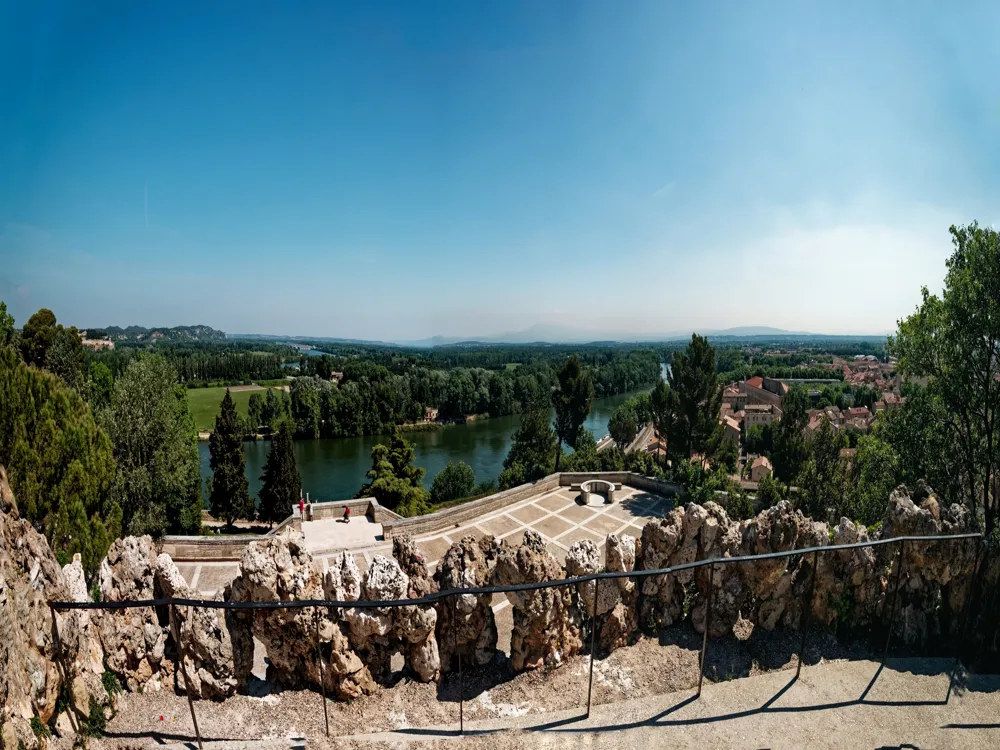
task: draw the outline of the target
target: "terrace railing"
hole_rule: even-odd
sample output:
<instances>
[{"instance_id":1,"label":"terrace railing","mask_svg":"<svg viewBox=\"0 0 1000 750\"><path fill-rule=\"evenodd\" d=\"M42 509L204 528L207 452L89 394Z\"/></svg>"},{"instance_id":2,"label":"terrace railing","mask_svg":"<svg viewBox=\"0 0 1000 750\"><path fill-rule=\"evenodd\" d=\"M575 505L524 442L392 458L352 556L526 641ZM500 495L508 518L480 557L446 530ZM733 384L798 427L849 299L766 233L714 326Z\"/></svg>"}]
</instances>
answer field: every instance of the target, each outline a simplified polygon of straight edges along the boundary
<instances>
[{"instance_id":1,"label":"terrace railing","mask_svg":"<svg viewBox=\"0 0 1000 750\"><path fill-rule=\"evenodd\" d=\"M844 545L818 546L757 555L705 559L660 569L596 573L583 576L516 585L479 587L441 590L420 598L379 601L302 600L270 602L237 602L171 597L131 601L77 602L49 602L52 611L122 609L167 606L170 610L170 621L178 656L184 664L184 646L173 609L177 607L234 610L385 608L436 605L451 599L453 608L457 606L457 597L463 595L486 595L525 592L595 582L595 612L591 617L591 637L586 712L583 718L589 718L592 700L596 605L601 582L625 578L640 580L649 576L668 575L710 566L705 628L699 660L698 699L702 691L712 615L715 573L717 568L785 558L812 556L812 572L809 583L807 604L811 604L815 588L815 578L820 555L870 547L896 546L896 573L892 591L888 627L880 665L880 672L888 655L898 607L898 594L906 546L911 544L954 543L983 540L980 532L933 536L903 536ZM958 643L964 638L982 557L983 545L977 543L973 575L973 586L964 602ZM458 663L459 733L464 733L464 696L461 652L456 650ZM320 683L326 732L329 737L329 723L323 673L324 667L319 648L319 621L317 617L316 642L321 676ZM199 747L202 743L190 690L187 685L186 670L180 670ZM797 656L796 679L800 675L806 643L807 622L800 621L801 639ZM949 673L949 697L953 686L960 655L956 645L953 665ZM812 606L804 606L802 618L808 618ZM58 639L58 630L53 623L53 629ZM56 642L57 655L62 650Z\"/></svg>"}]
</instances>

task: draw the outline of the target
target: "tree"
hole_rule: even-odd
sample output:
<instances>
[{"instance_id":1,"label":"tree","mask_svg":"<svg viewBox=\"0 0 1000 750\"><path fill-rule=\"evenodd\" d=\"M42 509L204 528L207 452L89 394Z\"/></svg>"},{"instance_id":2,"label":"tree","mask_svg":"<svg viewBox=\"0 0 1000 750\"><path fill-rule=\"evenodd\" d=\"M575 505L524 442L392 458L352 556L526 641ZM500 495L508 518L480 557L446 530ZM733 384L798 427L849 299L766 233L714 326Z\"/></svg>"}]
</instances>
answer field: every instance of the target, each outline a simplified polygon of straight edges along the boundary
<instances>
[{"instance_id":1,"label":"tree","mask_svg":"<svg viewBox=\"0 0 1000 750\"><path fill-rule=\"evenodd\" d=\"M923 479L938 492L945 505L969 502L963 479L963 461L960 450L952 436L942 400L927 388L911 383L906 389L906 402L900 407L881 412L873 427L872 434L889 445L899 457L899 482L912 486Z\"/></svg>"},{"instance_id":2,"label":"tree","mask_svg":"<svg viewBox=\"0 0 1000 750\"><path fill-rule=\"evenodd\" d=\"M252 434L256 434L263 421L262 417L264 408L264 400L259 393L255 392L250 395L248 403L247 423L250 429Z\"/></svg>"},{"instance_id":3,"label":"tree","mask_svg":"<svg viewBox=\"0 0 1000 750\"><path fill-rule=\"evenodd\" d=\"M263 485L259 495L258 517L262 521L272 524L285 518L298 500L301 492L301 480L296 466L291 423L287 420L283 420L277 433L272 439L262 474L260 478Z\"/></svg>"},{"instance_id":4,"label":"tree","mask_svg":"<svg viewBox=\"0 0 1000 750\"><path fill-rule=\"evenodd\" d=\"M413 465L415 455L412 445L406 441L401 430L397 426L389 445L377 444L371 450L372 468L366 473L370 481L361 487L356 497L375 497L380 504L405 516L414 516L429 512L428 493L423 489L422 480L426 470Z\"/></svg>"},{"instance_id":5,"label":"tree","mask_svg":"<svg viewBox=\"0 0 1000 750\"><path fill-rule=\"evenodd\" d=\"M530 408L522 413L519 428L514 434L511 446L504 461L504 469L498 480L501 490L527 482L536 480L549 474L553 465L554 452L559 450L559 442L548 420L548 409L546 404L539 400Z\"/></svg>"},{"instance_id":6,"label":"tree","mask_svg":"<svg viewBox=\"0 0 1000 750\"><path fill-rule=\"evenodd\" d=\"M159 537L166 533L194 534L200 530L202 502L200 466L195 425L188 408L186 393L183 386L178 386L176 372L162 356L142 355L130 363L124 373L115 381L108 406L98 411L98 420L111 439L115 462L115 475L111 495L122 509L124 530L129 534Z\"/></svg>"},{"instance_id":7,"label":"tree","mask_svg":"<svg viewBox=\"0 0 1000 750\"><path fill-rule=\"evenodd\" d=\"M898 368L903 375L928 378L928 390L943 404L940 415L961 459L966 502L976 518L982 511L987 535L996 528L997 504L1000 500L991 490L1000 447L1000 256L1000 232L973 223L965 227L950 227L954 251L948 260L943 295L939 297L922 288L922 301L916 312L899 322L896 335L890 338L887 350L898 358Z\"/></svg>"},{"instance_id":8,"label":"tree","mask_svg":"<svg viewBox=\"0 0 1000 750\"><path fill-rule=\"evenodd\" d=\"M673 353L667 384L666 404L665 408L669 416L665 423L668 454L675 459L686 460L694 453L708 454L715 441L719 440L721 429L718 421L721 405L722 391L718 382L714 348L709 345L706 338L693 333L691 341L684 351L677 351ZM657 398L654 390L653 402Z\"/></svg>"},{"instance_id":9,"label":"tree","mask_svg":"<svg viewBox=\"0 0 1000 750\"><path fill-rule=\"evenodd\" d=\"M45 365L46 352L51 345L56 333L56 318L52 311L46 308L42 308L29 318L22 329L21 340L22 357L26 363L41 368Z\"/></svg>"},{"instance_id":10,"label":"tree","mask_svg":"<svg viewBox=\"0 0 1000 750\"><path fill-rule=\"evenodd\" d=\"M283 405L274 388L269 388L262 407L261 418L262 423L267 426L268 430L272 432L277 429L280 421L285 414Z\"/></svg>"},{"instance_id":11,"label":"tree","mask_svg":"<svg viewBox=\"0 0 1000 750\"><path fill-rule=\"evenodd\" d=\"M210 508L213 516L231 526L235 520L242 518L252 521L254 509L252 501L249 496L245 465L242 424L228 388L215 421L215 428L210 437L210 463L213 474L210 483Z\"/></svg>"},{"instance_id":12,"label":"tree","mask_svg":"<svg viewBox=\"0 0 1000 750\"><path fill-rule=\"evenodd\" d=\"M850 513L851 519L870 526L884 519L890 493L899 483L900 476L898 455L890 445L874 435L866 435L860 438L857 451L853 463L853 480L850 495Z\"/></svg>"},{"instance_id":13,"label":"tree","mask_svg":"<svg viewBox=\"0 0 1000 750\"><path fill-rule=\"evenodd\" d=\"M463 461L455 463L450 462L434 479L431 489L431 501L436 504L447 502L470 496L475 492L475 474L473 469Z\"/></svg>"},{"instance_id":14,"label":"tree","mask_svg":"<svg viewBox=\"0 0 1000 750\"><path fill-rule=\"evenodd\" d=\"M92 576L107 551L109 540L120 533L120 524L114 525L118 514L108 491L113 475L112 443L95 422L91 411L79 394L53 375L27 366L10 347L0 349L0 464L5 466L22 515L44 534L61 562L68 563L76 551L81 553L86 571Z\"/></svg>"},{"instance_id":15,"label":"tree","mask_svg":"<svg viewBox=\"0 0 1000 750\"><path fill-rule=\"evenodd\" d=\"M818 431L809 444L809 456L804 465L797 482L801 492L799 499L806 514L816 519L833 521L839 517L844 507L845 478L840 453L844 443L842 436L838 434L828 419L824 419Z\"/></svg>"},{"instance_id":16,"label":"tree","mask_svg":"<svg viewBox=\"0 0 1000 750\"><path fill-rule=\"evenodd\" d=\"M45 368L62 378L70 387L79 389L83 384L85 361L85 355L81 339L75 327L67 328L57 325L51 343L45 354Z\"/></svg>"},{"instance_id":17,"label":"tree","mask_svg":"<svg viewBox=\"0 0 1000 750\"><path fill-rule=\"evenodd\" d=\"M589 413L594 394L594 387L590 373L583 370L576 354L568 358L557 374L558 387L552 394L552 403L556 411L555 424L555 431L558 439L555 456L555 471L559 471L559 463L561 455L561 444L565 443L571 447L575 446L584 422Z\"/></svg>"},{"instance_id":18,"label":"tree","mask_svg":"<svg viewBox=\"0 0 1000 750\"><path fill-rule=\"evenodd\" d=\"M16 339L15 319L7 311L6 303L0 299L0 349L8 348L15 345Z\"/></svg>"},{"instance_id":19,"label":"tree","mask_svg":"<svg viewBox=\"0 0 1000 750\"><path fill-rule=\"evenodd\" d=\"M773 440L774 448L772 460L776 477L787 484L795 481L808 455L803 431L807 425L808 397L803 388L793 386L782 402L782 418L777 428L773 429Z\"/></svg>"},{"instance_id":20,"label":"tree","mask_svg":"<svg viewBox=\"0 0 1000 750\"><path fill-rule=\"evenodd\" d=\"M779 481L775 479L769 474L765 474L758 483L757 492L756 497L764 509L772 507L787 497L787 488Z\"/></svg>"},{"instance_id":21,"label":"tree","mask_svg":"<svg viewBox=\"0 0 1000 750\"><path fill-rule=\"evenodd\" d=\"M666 382L661 379L656 384L650 396L649 407L650 418L658 435L665 441L669 434L673 431L674 413L671 406L670 390ZM664 463L667 455L664 455Z\"/></svg>"},{"instance_id":22,"label":"tree","mask_svg":"<svg viewBox=\"0 0 1000 750\"><path fill-rule=\"evenodd\" d=\"M87 387L85 392L88 401L95 414L110 406L114 387L114 380L111 371L105 363L97 361L91 361L89 369L89 375Z\"/></svg>"},{"instance_id":23,"label":"tree","mask_svg":"<svg viewBox=\"0 0 1000 750\"><path fill-rule=\"evenodd\" d=\"M631 402L627 401L615 408L608 423L609 434L618 447L624 450L635 438L639 429L637 414L634 406Z\"/></svg>"}]
</instances>

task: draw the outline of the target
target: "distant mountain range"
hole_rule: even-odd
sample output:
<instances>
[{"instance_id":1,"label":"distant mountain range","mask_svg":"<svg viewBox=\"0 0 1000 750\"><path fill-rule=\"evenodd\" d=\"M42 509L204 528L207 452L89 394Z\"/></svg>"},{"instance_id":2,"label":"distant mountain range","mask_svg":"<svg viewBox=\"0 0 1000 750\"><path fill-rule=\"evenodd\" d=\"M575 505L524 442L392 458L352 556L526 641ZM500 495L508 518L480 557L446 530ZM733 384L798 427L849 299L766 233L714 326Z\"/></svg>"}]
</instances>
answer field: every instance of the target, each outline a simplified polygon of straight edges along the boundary
<instances>
[{"instance_id":1,"label":"distant mountain range","mask_svg":"<svg viewBox=\"0 0 1000 750\"><path fill-rule=\"evenodd\" d=\"M575 328L557 325L535 324L527 329L495 335L471 337L437 336L420 339L400 339L388 341L353 339L333 337L254 334L230 334L230 338L244 338L295 343L311 342L366 346L394 346L418 348L481 344L576 344L609 343L667 342L688 339L692 332L672 332L639 334L627 332ZM773 338L778 339L799 338L814 339L883 340L885 335L842 335L818 334L801 331L794 331L767 326L742 326L698 332L712 339Z\"/></svg>"},{"instance_id":2,"label":"distant mountain range","mask_svg":"<svg viewBox=\"0 0 1000 750\"><path fill-rule=\"evenodd\" d=\"M125 328L114 326L103 328L86 328L87 337L94 339L109 339L115 342L130 343L173 342L191 342L224 341L227 337L225 333L206 325L147 328L139 326L129 326Z\"/></svg>"},{"instance_id":3,"label":"distant mountain range","mask_svg":"<svg viewBox=\"0 0 1000 750\"><path fill-rule=\"evenodd\" d=\"M566 343L633 342L665 342L690 338L691 332L641 333L573 328L564 326L537 324L524 330L483 337L454 337L438 336L415 340L397 340L392 342L402 346L419 347L445 346L466 343L525 344L532 343L545 343L562 344ZM795 331L766 326L741 326L732 328L697 331L703 335L712 338L787 337L872 339L882 339L885 335L841 336Z\"/></svg>"},{"instance_id":4,"label":"distant mountain range","mask_svg":"<svg viewBox=\"0 0 1000 750\"><path fill-rule=\"evenodd\" d=\"M690 338L691 332L641 333L578 328L548 324L535 324L526 329L494 335L474 337L436 336L421 339L384 341L337 337L259 334L229 334L205 325L147 328L139 326L96 328L87 329L90 338L108 338L115 342L136 343L166 342L171 343L196 342L217 342L229 339L254 339L274 342L303 343L327 343L343 345L427 348L468 344L578 344L670 342ZM712 339L798 339L870 341L883 341L886 334L870 335L836 335L794 331L767 326L740 326L732 328L704 330L698 332Z\"/></svg>"}]
</instances>

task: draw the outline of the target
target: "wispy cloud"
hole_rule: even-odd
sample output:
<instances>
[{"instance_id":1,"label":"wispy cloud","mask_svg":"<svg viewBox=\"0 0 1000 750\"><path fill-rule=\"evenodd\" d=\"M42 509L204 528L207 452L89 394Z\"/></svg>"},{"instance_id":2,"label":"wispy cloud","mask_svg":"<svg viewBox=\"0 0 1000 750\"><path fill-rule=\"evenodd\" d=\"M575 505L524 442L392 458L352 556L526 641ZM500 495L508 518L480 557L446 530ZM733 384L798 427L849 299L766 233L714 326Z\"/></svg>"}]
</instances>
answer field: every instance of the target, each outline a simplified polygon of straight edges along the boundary
<instances>
[{"instance_id":1,"label":"wispy cloud","mask_svg":"<svg viewBox=\"0 0 1000 750\"><path fill-rule=\"evenodd\" d=\"M651 198L657 198L672 191L676 185L676 181L670 181L652 193Z\"/></svg>"}]
</instances>

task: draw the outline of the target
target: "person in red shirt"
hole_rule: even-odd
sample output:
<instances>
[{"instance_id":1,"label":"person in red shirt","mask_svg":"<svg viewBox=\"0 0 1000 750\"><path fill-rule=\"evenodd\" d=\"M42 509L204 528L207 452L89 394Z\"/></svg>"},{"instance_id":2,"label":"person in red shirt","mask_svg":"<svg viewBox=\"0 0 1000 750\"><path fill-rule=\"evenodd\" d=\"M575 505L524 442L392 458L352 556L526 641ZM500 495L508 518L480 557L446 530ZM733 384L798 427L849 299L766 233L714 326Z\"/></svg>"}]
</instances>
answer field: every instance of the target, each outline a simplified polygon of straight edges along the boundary
<instances>
[{"instance_id":1,"label":"person in red shirt","mask_svg":"<svg viewBox=\"0 0 1000 750\"><path fill-rule=\"evenodd\" d=\"M304 499L300 496L299 508L300 512L300 519L305 521L305 508Z\"/></svg>"},{"instance_id":2,"label":"person in red shirt","mask_svg":"<svg viewBox=\"0 0 1000 750\"><path fill-rule=\"evenodd\" d=\"M345 523L349 523L350 521L350 508L349 506L345 506L345 510L343 518Z\"/></svg>"}]
</instances>

